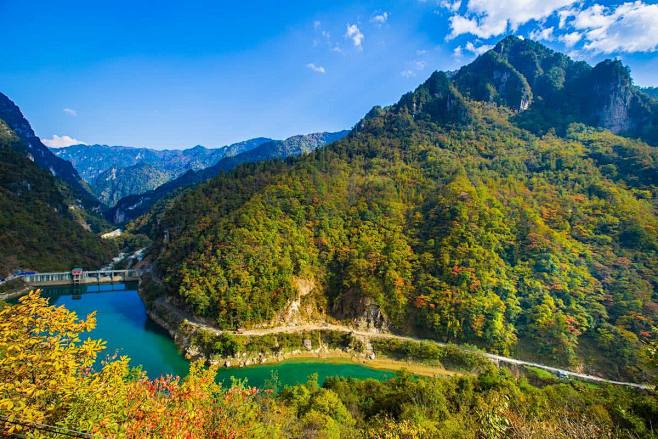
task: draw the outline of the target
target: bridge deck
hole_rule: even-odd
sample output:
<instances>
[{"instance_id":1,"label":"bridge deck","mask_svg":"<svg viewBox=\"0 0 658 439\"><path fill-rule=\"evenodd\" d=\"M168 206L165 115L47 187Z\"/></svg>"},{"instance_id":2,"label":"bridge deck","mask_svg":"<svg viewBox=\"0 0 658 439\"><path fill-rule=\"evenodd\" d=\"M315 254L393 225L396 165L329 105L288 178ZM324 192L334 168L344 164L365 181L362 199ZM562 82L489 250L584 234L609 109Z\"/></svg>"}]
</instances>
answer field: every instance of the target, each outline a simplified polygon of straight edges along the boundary
<instances>
[{"instance_id":1,"label":"bridge deck","mask_svg":"<svg viewBox=\"0 0 658 439\"><path fill-rule=\"evenodd\" d=\"M67 285L75 283L84 284L106 283L132 281L139 280L143 270L108 270L84 271L75 279L71 272L62 272L40 273L32 274L23 276L23 280L29 285L36 286L61 285Z\"/></svg>"}]
</instances>

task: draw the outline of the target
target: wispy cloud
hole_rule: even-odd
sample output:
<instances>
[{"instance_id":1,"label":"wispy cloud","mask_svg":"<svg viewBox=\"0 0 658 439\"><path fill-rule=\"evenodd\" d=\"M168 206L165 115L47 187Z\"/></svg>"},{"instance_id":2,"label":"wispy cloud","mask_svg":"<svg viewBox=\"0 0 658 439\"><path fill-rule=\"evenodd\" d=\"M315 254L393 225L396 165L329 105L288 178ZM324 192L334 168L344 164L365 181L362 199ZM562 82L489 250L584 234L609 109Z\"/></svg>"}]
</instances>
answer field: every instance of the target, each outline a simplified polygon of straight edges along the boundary
<instances>
[{"instance_id":1,"label":"wispy cloud","mask_svg":"<svg viewBox=\"0 0 658 439\"><path fill-rule=\"evenodd\" d=\"M370 21L373 23L381 25L385 24L388 20L390 15L389 12L385 11L380 13L379 13L372 16Z\"/></svg>"},{"instance_id":2,"label":"wispy cloud","mask_svg":"<svg viewBox=\"0 0 658 439\"><path fill-rule=\"evenodd\" d=\"M365 38L364 34L360 31L359 27L355 24L348 24L346 30L345 37L351 40L354 46L358 49L362 49L362 45Z\"/></svg>"},{"instance_id":3,"label":"wispy cloud","mask_svg":"<svg viewBox=\"0 0 658 439\"><path fill-rule=\"evenodd\" d=\"M465 55L465 52L469 52L470 54L478 56L484 53L493 48L493 46L491 45L482 44L478 46L469 41L463 46L457 46L453 52L456 57L461 57Z\"/></svg>"},{"instance_id":4,"label":"wispy cloud","mask_svg":"<svg viewBox=\"0 0 658 439\"><path fill-rule=\"evenodd\" d=\"M417 72L421 72L427 67L427 62L423 60L417 60L407 63L407 67L399 73L405 78L411 78L417 76Z\"/></svg>"},{"instance_id":5,"label":"wispy cloud","mask_svg":"<svg viewBox=\"0 0 658 439\"><path fill-rule=\"evenodd\" d=\"M64 107L63 112L73 117L77 117L78 114L76 110L69 108L65 108Z\"/></svg>"},{"instance_id":6,"label":"wispy cloud","mask_svg":"<svg viewBox=\"0 0 658 439\"><path fill-rule=\"evenodd\" d=\"M533 40L541 41L542 40L546 41L550 41L554 40L554 27L547 27L545 28L539 28L534 30L530 32L529 37Z\"/></svg>"},{"instance_id":7,"label":"wispy cloud","mask_svg":"<svg viewBox=\"0 0 658 439\"><path fill-rule=\"evenodd\" d=\"M87 144L84 142L66 135L58 136L60 135L53 135L53 137L49 139L41 139L44 144L49 147L58 148L74 145L81 144Z\"/></svg>"},{"instance_id":8,"label":"wispy cloud","mask_svg":"<svg viewBox=\"0 0 658 439\"><path fill-rule=\"evenodd\" d=\"M307 66L306 67L312 71L319 74L325 74L326 72L326 70L324 66L313 64L315 63L309 63L305 65Z\"/></svg>"},{"instance_id":9,"label":"wispy cloud","mask_svg":"<svg viewBox=\"0 0 658 439\"><path fill-rule=\"evenodd\" d=\"M449 1L451 0L444 0L440 2L441 6L453 12L457 12L461 6L461 0Z\"/></svg>"}]
</instances>

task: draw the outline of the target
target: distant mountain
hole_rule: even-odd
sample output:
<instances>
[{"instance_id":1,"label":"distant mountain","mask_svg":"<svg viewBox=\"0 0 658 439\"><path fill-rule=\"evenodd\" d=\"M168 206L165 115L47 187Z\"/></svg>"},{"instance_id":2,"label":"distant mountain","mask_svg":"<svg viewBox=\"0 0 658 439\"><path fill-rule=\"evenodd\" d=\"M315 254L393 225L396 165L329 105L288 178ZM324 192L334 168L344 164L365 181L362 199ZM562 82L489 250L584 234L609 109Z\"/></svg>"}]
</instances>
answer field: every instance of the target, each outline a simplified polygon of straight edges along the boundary
<instances>
[{"instance_id":1,"label":"distant mountain","mask_svg":"<svg viewBox=\"0 0 658 439\"><path fill-rule=\"evenodd\" d=\"M70 161L86 182L92 183L102 173L112 168L125 168L142 163L151 165L174 178L190 170L197 170L205 168L214 164L226 155L234 155L251 149L271 140L267 138L256 138L220 148L207 148L200 145L191 148L180 150L159 150L155 149L125 146L91 145L77 145L61 148L51 148L52 152L60 158Z\"/></svg>"},{"instance_id":2,"label":"distant mountain","mask_svg":"<svg viewBox=\"0 0 658 439\"><path fill-rule=\"evenodd\" d=\"M21 138L0 118L0 276L19 268L32 269L41 271L58 270L67 270L75 266L97 268L112 258L113 248L89 230L82 210L70 203L71 189L64 181L55 177L47 170L40 167L32 159L39 149L35 145L28 147ZM63 166L58 168L60 172L73 170ZM53 159L44 154L42 162ZM56 157L52 165L62 165ZM77 175L71 172L70 177Z\"/></svg>"},{"instance_id":3,"label":"distant mountain","mask_svg":"<svg viewBox=\"0 0 658 439\"><path fill-rule=\"evenodd\" d=\"M57 156L72 163L75 168L91 187L91 191L104 203L111 206L119 199L130 194L140 194L191 170L199 170L213 165L223 158L247 151L271 140L267 138L255 138L220 148L211 149L199 145L192 148L181 150L161 150L123 146L93 145L77 145L61 148L51 148L52 152ZM117 172L115 171L129 168L131 172ZM139 164L151 165L149 167L135 167ZM112 178L112 184L108 184L108 176ZM117 188L116 192L111 191L113 187ZM158 170L157 175L152 170ZM129 187L131 192L126 192Z\"/></svg>"},{"instance_id":4,"label":"distant mountain","mask_svg":"<svg viewBox=\"0 0 658 439\"><path fill-rule=\"evenodd\" d=\"M30 125L21 112L18 106L5 95L0 92L0 117L18 138L20 142L14 144L15 150L32 161L38 166L48 171L68 184L74 197L85 208L93 211L100 212L100 204L92 194L89 187L70 163L64 159L55 156L41 141L35 134Z\"/></svg>"},{"instance_id":5,"label":"distant mountain","mask_svg":"<svg viewBox=\"0 0 658 439\"><path fill-rule=\"evenodd\" d=\"M641 91L657 99L658 99L658 87L645 87L640 89L640 91Z\"/></svg>"},{"instance_id":6,"label":"distant mountain","mask_svg":"<svg viewBox=\"0 0 658 439\"><path fill-rule=\"evenodd\" d=\"M230 151L213 166L197 171L189 171L181 176L162 185L154 190L146 192L140 195L131 195L120 200L107 214L108 219L118 224L127 222L145 213L155 204L178 190L192 186L215 176L220 172L227 171L241 164L273 159L281 159L310 152L324 145L338 140L347 135L348 130L332 133L325 132L294 136L284 140L271 140L247 151L236 153L241 148L234 145L227 147Z\"/></svg>"},{"instance_id":7,"label":"distant mountain","mask_svg":"<svg viewBox=\"0 0 658 439\"><path fill-rule=\"evenodd\" d=\"M142 162L132 166L121 168L113 167L99 174L92 183L92 189L98 197L100 201L109 206L113 206L120 199L129 195L142 193L154 189L170 180L170 175L166 172L164 172L152 165Z\"/></svg>"}]
</instances>

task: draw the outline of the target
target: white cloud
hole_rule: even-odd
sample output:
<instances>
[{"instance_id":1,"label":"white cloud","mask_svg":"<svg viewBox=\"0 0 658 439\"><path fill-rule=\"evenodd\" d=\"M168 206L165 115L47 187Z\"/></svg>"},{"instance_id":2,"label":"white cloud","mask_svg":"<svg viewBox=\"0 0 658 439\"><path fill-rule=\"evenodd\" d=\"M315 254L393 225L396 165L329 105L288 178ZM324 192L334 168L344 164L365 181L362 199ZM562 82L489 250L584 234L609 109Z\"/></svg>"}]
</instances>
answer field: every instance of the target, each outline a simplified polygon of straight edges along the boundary
<instances>
[{"instance_id":1,"label":"white cloud","mask_svg":"<svg viewBox=\"0 0 658 439\"><path fill-rule=\"evenodd\" d=\"M552 41L554 38L553 31L554 33L554 27L548 27L546 28L539 28L532 31L529 36L532 40L536 40L538 41L542 40L547 41Z\"/></svg>"},{"instance_id":2,"label":"white cloud","mask_svg":"<svg viewBox=\"0 0 658 439\"><path fill-rule=\"evenodd\" d=\"M345 37L352 40L353 46L361 50L364 38L364 34L360 30L356 24L348 24L346 30Z\"/></svg>"},{"instance_id":3,"label":"white cloud","mask_svg":"<svg viewBox=\"0 0 658 439\"><path fill-rule=\"evenodd\" d=\"M560 10L573 4L577 0L498 0L494 1L486 0L469 0L466 6L466 11L464 15L453 15L450 19L451 32L448 38L450 39L460 35L469 33L482 38L488 38L500 35L510 30L515 32L518 27L529 22L543 20Z\"/></svg>"},{"instance_id":4,"label":"white cloud","mask_svg":"<svg viewBox=\"0 0 658 439\"><path fill-rule=\"evenodd\" d=\"M579 42L582 38L582 34L578 32L570 32L572 33L567 33L560 36L559 39L561 41L568 47L570 48L572 47Z\"/></svg>"},{"instance_id":5,"label":"white cloud","mask_svg":"<svg viewBox=\"0 0 658 439\"><path fill-rule=\"evenodd\" d=\"M401 76L402 76L405 78L411 78L416 76L416 74L413 70L409 69L406 69L401 72Z\"/></svg>"},{"instance_id":6,"label":"white cloud","mask_svg":"<svg viewBox=\"0 0 658 439\"><path fill-rule=\"evenodd\" d=\"M52 139L41 139L44 144L49 147L59 148L73 145L82 144L86 143L71 137L67 135L57 136L59 135L53 135Z\"/></svg>"},{"instance_id":7,"label":"white cloud","mask_svg":"<svg viewBox=\"0 0 658 439\"><path fill-rule=\"evenodd\" d=\"M615 8L610 8L597 4L583 10L570 10L565 19L566 25L575 29L581 34L584 49L591 51L609 54L615 52L648 52L655 51L658 47L658 4L646 4L641 1L623 3Z\"/></svg>"},{"instance_id":8,"label":"white cloud","mask_svg":"<svg viewBox=\"0 0 658 439\"><path fill-rule=\"evenodd\" d=\"M481 33L478 27L477 21L473 19L469 19L459 15L455 15L449 18L451 31L447 39L451 39L462 34L469 34L480 35ZM504 32L504 28L501 32Z\"/></svg>"},{"instance_id":9,"label":"white cloud","mask_svg":"<svg viewBox=\"0 0 658 439\"><path fill-rule=\"evenodd\" d=\"M390 15L388 12L384 11L384 12L377 14L376 14L371 18L371 22L381 25L385 24L388 20Z\"/></svg>"},{"instance_id":10,"label":"white cloud","mask_svg":"<svg viewBox=\"0 0 658 439\"><path fill-rule=\"evenodd\" d=\"M480 55L488 51L494 47L493 45L488 45L484 44L479 46L475 46L472 42L467 42L465 46L465 49L470 52L476 55Z\"/></svg>"},{"instance_id":11,"label":"white cloud","mask_svg":"<svg viewBox=\"0 0 658 439\"><path fill-rule=\"evenodd\" d=\"M440 2L440 6L449 10L453 12L457 12L461 6L461 0L449 1L451 0L444 0Z\"/></svg>"},{"instance_id":12,"label":"white cloud","mask_svg":"<svg viewBox=\"0 0 658 439\"><path fill-rule=\"evenodd\" d=\"M535 40L560 41L569 49L573 49L580 53L591 52L608 54L612 53L651 52L658 50L658 4L649 4L642 0L629 1L613 6L588 3L578 0L464 0L456 7L453 0L437 0L438 4L451 13L449 20L451 30L447 38L449 40L461 35L470 34L482 39L486 39L517 31L520 26L532 23L528 36ZM557 18L555 25L547 27L546 23L552 16ZM463 46L460 50L469 50Z\"/></svg>"},{"instance_id":13,"label":"white cloud","mask_svg":"<svg viewBox=\"0 0 658 439\"><path fill-rule=\"evenodd\" d=\"M64 107L63 112L71 116L76 117L78 114L76 110L69 108L65 108Z\"/></svg>"},{"instance_id":14,"label":"white cloud","mask_svg":"<svg viewBox=\"0 0 658 439\"><path fill-rule=\"evenodd\" d=\"M475 46L472 42L468 41L464 46L457 46L453 51L454 56L458 58L464 56L465 52L470 52L470 53L478 56L486 52L494 47L493 45L489 45L483 44L479 46Z\"/></svg>"},{"instance_id":15,"label":"white cloud","mask_svg":"<svg viewBox=\"0 0 658 439\"><path fill-rule=\"evenodd\" d=\"M305 65L307 66L306 67L312 71L321 74L325 74L326 72L326 68L320 65L317 65L313 63L309 63Z\"/></svg>"}]
</instances>

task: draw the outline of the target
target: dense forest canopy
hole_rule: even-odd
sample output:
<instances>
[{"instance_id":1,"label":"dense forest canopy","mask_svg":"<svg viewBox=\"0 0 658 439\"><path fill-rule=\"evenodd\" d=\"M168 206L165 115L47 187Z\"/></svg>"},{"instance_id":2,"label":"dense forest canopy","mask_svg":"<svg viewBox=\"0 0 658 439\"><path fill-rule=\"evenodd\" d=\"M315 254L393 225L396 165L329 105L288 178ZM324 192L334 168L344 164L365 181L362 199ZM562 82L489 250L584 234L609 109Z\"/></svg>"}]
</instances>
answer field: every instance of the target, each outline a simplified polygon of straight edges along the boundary
<instances>
[{"instance_id":1,"label":"dense forest canopy","mask_svg":"<svg viewBox=\"0 0 658 439\"><path fill-rule=\"evenodd\" d=\"M558 364L583 365L590 371L642 381L655 373L646 361L658 335L658 219L657 214L658 150L644 141L656 143L656 101L633 86L628 70L619 63L606 61L594 67L573 61L538 44L510 37L453 75L438 72L394 106L373 109L347 137L299 159L245 165L185 193L141 223L157 238L153 252L169 290L197 314L211 319L223 329L272 323L300 294L314 315L388 326L392 330L447 341L471 342L494 352L513 353ZM373 310L384 320L372 321ZM299 287L312 284L310 292Z\"/></svg>"}]
</instances>

